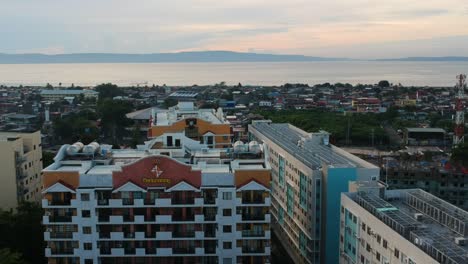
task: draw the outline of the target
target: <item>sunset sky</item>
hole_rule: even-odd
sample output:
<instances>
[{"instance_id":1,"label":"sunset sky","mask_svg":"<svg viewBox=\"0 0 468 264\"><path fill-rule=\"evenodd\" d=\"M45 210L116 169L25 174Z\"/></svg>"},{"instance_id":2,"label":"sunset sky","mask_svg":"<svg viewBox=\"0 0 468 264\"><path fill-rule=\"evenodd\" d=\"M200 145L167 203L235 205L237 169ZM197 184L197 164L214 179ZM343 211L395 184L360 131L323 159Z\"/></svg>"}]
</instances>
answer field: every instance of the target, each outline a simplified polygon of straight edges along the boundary
<instances>
[{"instance_id":1,"label":"sunset sky","mask_svg":"<svg viewBox=\"0 0 468 264\"><path fill-rule=\"evenodd\" d=\"M0 0L0 53L45 53L50 54L91 52L146 53L206 50L223 50L283 54L299 54L328 57L377 58L416 56L468 56L468 0L462 0L244 0L227 1L217 0L134 0L86 0L74 1L52 0Z\"/></svg>"}]
</instances>

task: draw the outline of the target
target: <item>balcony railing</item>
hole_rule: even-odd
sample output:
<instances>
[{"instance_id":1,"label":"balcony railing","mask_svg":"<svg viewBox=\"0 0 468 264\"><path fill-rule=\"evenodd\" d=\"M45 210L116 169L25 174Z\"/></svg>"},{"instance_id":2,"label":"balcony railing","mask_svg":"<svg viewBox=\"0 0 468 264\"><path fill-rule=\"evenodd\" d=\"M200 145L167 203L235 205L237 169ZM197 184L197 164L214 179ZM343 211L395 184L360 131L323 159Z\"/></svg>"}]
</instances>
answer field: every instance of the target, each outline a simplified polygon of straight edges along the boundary
<instances>
[{"instance_id":1,"label":"balcony railing","mask_svg":"<svg viewBox=\"0 0 468 264\"><path fill-rule=\"evenodd\" d=\"M72 216L49 216L49 222L72 222Z\"/></svg>"},{"instance_id":2,"label":"balcony railing","mask_svg":"<svg viewBox=\"0 0 468 264\"><path fill-rule=\"evenodd\" d=\"M172 235L173 237L180 238L186 238L195 237L195 231L174 231Z\"/></svg>"},{"instance_id":3,"label":"balcony railing","mask_svg":"<svg viewBox=\"0 0 468 264\"><path fill-rule=\"evenodd\" d=\"M265 215L263 214L242 214L242 219L243 221L256 220L265 220Z\"/></svg>"},{"instance_id":4,"label":"balcony railing","mask_svg":"<svg viewBox=\"0 0 468 264\"><path fill-rule=\"evenodd\" d=\"M194 204L195 200L194 197L190 197L186 198L175 198L171 199L171 203L174 204Z\"/></svg>"},{"instance_id":5,"label":"balcony railing","mask_svg":"<svg viewBox=\"0 0 468 264\"><path fill-rule=\"evenodd\" d=\"M157 251L156 248L146 248L145 251L146 254L156 254Z\"/></svg>"},{"instance_id":6,"label":"balcony railing","mask_svg":"<svg viewBox=\"0 0 468 264\"><path fill-rule=\"evenodd\" d=\"M74 248L52 248L51 250L51 254L56 255L73 255L74 253Z\"/></svg>"},{"instance_id":7,"label":"balcony railing","mask_svg":"<svg viewBox=\"0 0 468 264\"><path fill-rule=\"evenodd\" d=\"M243 230L242 232L242 236L245 237L264 237L265 235L265 231L263 230Z\"/></svg>"},{"instance_id":8,"label":"balcony railing","mask_svg":"<svg viewBox=\"0 0 468 264\"><path fill-rule=\"evenodd\" d=\"M99 232L99 238L110 239L111 237L110 232Z\"/></svg>"},{"instance_id":9,"label":"balcony railing","mask_svg":"<svg viewBox=\"0 0 468 264\"><path fill-rule=\"evenodd\" d=\"M245 197L242 197L242 203L245 204L264 204L265 202L265 201L262 196L256 197L252 197L246 196L248 197L243 196Z\"/></svg>"},{"instance_id":10,"label":"balcony railing","mask_svg":"<svg viewBox=\"0 0 468 264\"><path fill-rule=\"evenodd\" d=\"M110 215L99 215L98 217L98 221L101 222L109 222L110 220Z\"/></svg>"},{"instance_id":11,"label":"balcony railing","mask_svg":"<svg viewBox=\"0 0 468 264\"><path fill-rule=\"evenodd\" d=\"M216 202L216 197L204 197L204 204L215 204Z\"/></svg>"},{"instance_id":12,"label":"balcony railing","mask_svg":"<svg viewBox=\"0 0 468 264\"><path fill-rule=\"evenodd\" d=\"M263 253L265 252L265 248L263 247L251 247L246 246L242 247L242 253Z\"/></svg>"},{"instance_id":13,"label":"balcony railing","mask_svg":"<svg viewBox=\"0 0 468 264\"><path fill-rule=\"evenodd\" d=\"M216 247L205 247L205 254L215 254L216 252Z\"/></svg>"},{"instance_id":14,"label":"balcony railing","mask_svg":"<svg viewBox=\"0 0 468 264\"><path fill-rule=\"evenodd\" d=\"M194 254L195 252L195 248L193 247L176 247L178 248L173 248L173 254Z\"/></svg>"},{"instance_id":15,"label":"balcony railing","mask_svg":"<svg viewBox=\"0 0 468 264\"><path fill-rule=\"evenodd\" d=\"M134 255L136 253L136 249L134 248L125 248L124 251L124 253L130 255Z\"/></svg>"},{"instance_id":16,"label":"balcony railing","mask_svg":"<svg viewBox=\"0 0 468 264\"><path fill-rule=\"evenodd\" d=\"M109 200L107 199L100 199L102 200L98 200L98 205L109 205Z\"/></svg>"},{"instance_id":17,"label":"balcony railing","mask_svg":"<svg viewBox=\"0 0 468 264\"><path fill-rule=\"evenodd\" d=\"M122 204L125 205L132 205L134 204L134 200L129 198L122 198Z\"/></svg>"},{"instance_id":18,"label":"balcony railing","mask_svg":"<svg viewBox=\"0 0 468 264\"><path fill-rule=\"evenodd\" d=\"M53 199L48 202L48 205L53 206L61 206L65 205L67 206L71 205L71 201L70 199L66 200L58 200L60 199L55 200Z\"/></svg>"},{"instance_id":19,"label":"balcony railing","mask_svg":"<svg viewBox=\"0 0 468 264\"><path fill-rule=\"evenodd\" d=\"M204 220L207 221L214 221L216 217L216 214L206 213L204 215Z\"/></svg>"},{"instance_id":20,"label":"balcony railing","mask_svg":"<svg viewBox=\"0 0 468 264\"><path fill-rule=\"evenodd\" d=\"M216 237L216 230L214 229L212 230L205 230L204 235L206 237Z\"/></svg>"},{"instance_id":21,"label":"balcony railing","mask_svg":"<svg viewBox=\"0 0 468 264\"><path fill-rule=\"evenodd\" d=\"M172 215L172 220L175 221L194 221L195 219L195 215L188 215L184 216L180 215Z\"/></svg>"},{"instance_id":22,"label":"balcony railing","mask_svg":"<svg viewBox=\"0 0 468 264\"><path fill-rule=\"evenodd\" d=\"M111 249L106 247L101 247L100 250L100 254L105 255L110 255L111 253Z\"/></svg>"},{"instance_id":23,"label":"balcony railing","mask_svg":"<svg viewBox=\"0 0 468 264\"><path fill-rule=\"evenodd\" d=\"M155 199L144 199L144 205L155 205Z\"/></svg>"},{"instance_id":24,"label":"balcony railing","mask_svg":"<svg viewBox=\"0 0 468 264\"><path fill-rule=\"evenodd\" d=\"M50 238L73 238L73 232L51 232L50 234Z\"/></svg>"}]
</instances>

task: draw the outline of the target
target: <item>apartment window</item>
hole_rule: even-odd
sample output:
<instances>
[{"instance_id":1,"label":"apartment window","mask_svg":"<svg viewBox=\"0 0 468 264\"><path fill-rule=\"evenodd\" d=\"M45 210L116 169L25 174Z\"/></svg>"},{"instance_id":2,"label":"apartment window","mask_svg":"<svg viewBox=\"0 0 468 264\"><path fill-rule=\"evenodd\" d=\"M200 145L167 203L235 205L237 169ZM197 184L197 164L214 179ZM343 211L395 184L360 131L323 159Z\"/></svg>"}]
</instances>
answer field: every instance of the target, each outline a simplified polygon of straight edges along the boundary
<instances>
[{"instance_id":1,"label":"apartment window","mask_svg":"<svg viewBox=\"0 0 468 264\"><path fill-rule=\"evenodd\" d=\"M230 192L223 192L223 200L232 200L232 193Z\"/></svg>"},{"instance_id":2,"label":"apartment window","mask_svg":"<svg viewBox=\"0 0 468 264\"><path fill-rule=\"evenodd\" d=\"M396 247L394 250L394 255L398 260L399 258L399 254L400 256L399 251Z\"/></svg>"},{"instance_id":3,"label":"apartment window","mask_svg":"<svg viewBox=\"0 0 468 264\"><path fill-rule=\"evenodd\" d=\"M365 261L365 259L363 255L361 255L361 256L360 260L361 258L361 263L364 263Z\"/></svg>"},{"instance_id":4,"label":"apartment window","mask_svg":"<svg viewBox=\"0 0 468 264\"><path fill-rule=\"evenodd\" d=\"M232 264L232 258L223 258L223 264Z\"/></svg>"},{"instance_id":5,"label":"apartment window","mask_svg":"<svg viewBox=\"0 0 468 264\"><path fill-rule=\"evenodd\" d=\"M231 249L232 247L232 242L223 242L223 249Z\"/></svg>"},{"instance_id":6,"label":"apartment window","mask_svg":"<svg viewBox=\"0 0 468 264\"><path fill-rule=\"evenodd\" d=\"M93 260L91 259L85 259L84 263L87 264L93 264Z\"/></svg>"},{"instance_id":7,"label":"apartment window","mask_svg":"<svg viewBox=\"0 0 468 264\"><path fill-rule=\"evenodd\" d=\"M380 245L381 241L381 236L379 235L377 235L377 243L379 243Z\"/></svg>"},{"instance_id":8,"label":"apartment window","mask_svg":"<svg viewBox=\"0 0 468 264\"><path fill-rule=\"evenodd\" d=\"M226 233L231 233L232 231L232 226L230 225L224 225L223 228L223 232Z\"/></svg>"},{"instance_id":9,"label":"apartment window","mask_svg":"<svg viewBox=\"0 0 468 264\"><path fill-rule=\"evenodd\" d=\"M371 252L371 247L367 242L366 244L366 250L369 252Z\"/></svg>"},{"instance_id":10,"label":"apartment window","mask_svg":"<svg viewBox=\"0 0 468 264\"><path fill-rule=\"evenodd\" d=\"M83 233L86 234L91 234L91 227L89 226L84 226L83 229Z\"/></svg>"},{"instance_id":11,"label":"apartment window","mask_svg":"<svg viewBox=\"0 0 468 264\"><path fill-rule=\"evenodd\" d=\"M84 201L89 201L90 197L88 193L84 193L82 194L81 195L81 200Z\"/></svg>"},{"instance_id":12,"label":"apartment window","mask_svg":"<svg viewBox=\"0 0 468 264\"><path fill-rule=\"evenodd\" d=\"M223 209L223 216L231 216L232 214L232 210L230 209Z\"/></svg>"},{"instance_id":13,"label":"apartment window","mask_svg":"<svg viewBox=\"0 0 468 264\"><path fill-rule=\"evenodd\" d=\"M371 235L372 232L370 227L368 225L367 230L367 234L370 235Z\"/></svg>"},{"instance_id":14,"label":"apartment window","mask_svg":"<svg viewBox=\"0 0 468 264\"><path fill-rule=\"evenodd\" d=\"M387 240L383 239L383 247L386 249L388 245L387 242L388 244Z\"/></svg>"},{"instance_id":15,"label":"apartment window","mask_svg":"<svg viewBox=\"0 0 468 264\"><path fill-rule=\"evenodd\" d=\"M90 210L83 210L82 213L82 217L85 218L89 218L90 216Z\"/></svg>"},{"instance_id":16,"label":"apartment window","mask_svg":"<svg viewBox=\"0 0 468 264\"><path fill-rule=\"evenodd\" d=\"M376 258L379 262L381 257L381 256L379 252L376 252Z\"/></svg>"},{"instance_id":17,"label":"apartment window","mask_svg":"<svg viewBox=\"0 0 468 264\"><path fill-rule=\"evenodd\" d=\"M362 223L362 230L365 231L366 231L366 224L364 223Z\"/></svg>"},{"instance_id":18,"label":"apartment window","mask_svg":"<svg viewBox=\"0 0 468 264\"><path fill-rule=\"evenodd\" d=\"M92 243L84 243L84 250L92 250Z\"/></svg>"}]
</instances>

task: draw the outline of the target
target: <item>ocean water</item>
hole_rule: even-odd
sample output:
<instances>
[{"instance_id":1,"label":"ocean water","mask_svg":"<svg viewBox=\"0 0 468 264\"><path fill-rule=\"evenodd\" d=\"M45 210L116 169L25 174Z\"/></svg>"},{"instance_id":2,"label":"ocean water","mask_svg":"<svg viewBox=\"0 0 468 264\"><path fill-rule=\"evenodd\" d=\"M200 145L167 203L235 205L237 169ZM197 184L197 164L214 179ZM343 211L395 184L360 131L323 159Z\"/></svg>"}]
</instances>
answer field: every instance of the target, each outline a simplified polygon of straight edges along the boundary
<instances>
[{"instance_id":1,"label":"ocean water","mask_svg":"<svg viewBox=\"0 0 468 264\"><path fill-rule=\"evenodd\" d=\"M76 64L0 64L0 84L7 85L44 85L48 83L57 86L60 82L64 86L71 85L92 86L97 84L110 82L120 85L153 85L191 85L196 84L200 85L215 84L223 81L229 84L256 85L280 85L286 83L306 83L310 85L327 82L334 83L338 82L356 84L372 84L384 79L396 84L400 83L406 86L454 86L456 81L455 76L461 73L468 73L468 62L386 62L364 61L337 61L335 62L262 62L230 63L158 63Z\"/></svg>"}]
</instances>

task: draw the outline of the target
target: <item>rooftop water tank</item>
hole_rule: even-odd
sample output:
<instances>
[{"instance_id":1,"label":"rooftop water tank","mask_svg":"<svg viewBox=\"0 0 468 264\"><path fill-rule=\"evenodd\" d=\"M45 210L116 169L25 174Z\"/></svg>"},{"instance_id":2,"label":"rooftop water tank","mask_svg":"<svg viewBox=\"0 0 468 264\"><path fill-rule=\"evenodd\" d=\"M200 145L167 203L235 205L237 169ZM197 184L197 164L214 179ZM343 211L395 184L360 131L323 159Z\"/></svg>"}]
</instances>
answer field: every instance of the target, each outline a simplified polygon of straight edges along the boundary
<instances>
[{"instance_id":1,"label":"rooftop water tank","mask_svg":"<svg viewBox=\"0 0 468 264\"><path fill-rule=\"evenodd\" d=\"M261 148L257 141L251 141L250 143L249 141L248 147L249 145L249 150L252 154L253 153L257 154L261 152Z\"/></svg>"},{"instance_id":2,"label":"rooftop water tank","mask_svg":"<svg viewBox=\"0 0 468 264\"><path fill-rule=\"evenodd\" d=\"M75 155L83 149L84 144L80 142L75 142L75 143L69 146L66 151L68 155L72 155L71 156Z\"/></svg>"},{"instance_id":3,"label":"rooftop water tank","mask_svg":"<svg viewBox=\"0 0 468 264\"><path fill-rule=\"evenodd\" d=\"M100 146L97 142L93 142L89 144L85 146L84 145L83 152L83 153L90 154L90 155L95 153L100 150Z\"/></svg>"},{"instance_id":4,"label":"rooftop water tank","mask_svg":"<svg viewBox=\"0 0 468 264\"><path fill-rule=\"evenodd\" d=\"M246 147L244 143L241 141L236 141L233 146L234 152L244 152L246 151Z\"/></svg>"}]
</instances>

